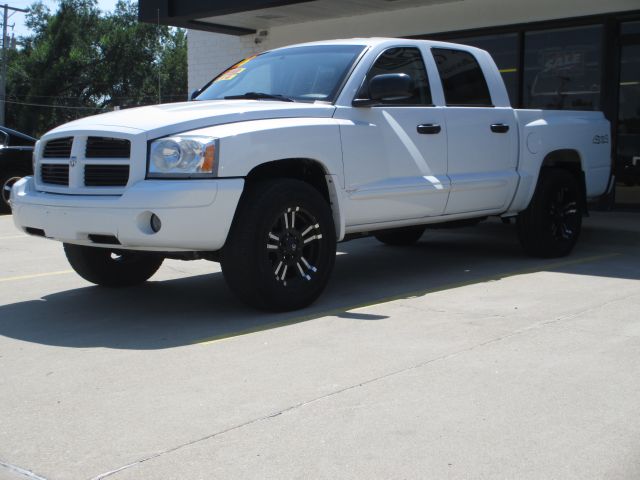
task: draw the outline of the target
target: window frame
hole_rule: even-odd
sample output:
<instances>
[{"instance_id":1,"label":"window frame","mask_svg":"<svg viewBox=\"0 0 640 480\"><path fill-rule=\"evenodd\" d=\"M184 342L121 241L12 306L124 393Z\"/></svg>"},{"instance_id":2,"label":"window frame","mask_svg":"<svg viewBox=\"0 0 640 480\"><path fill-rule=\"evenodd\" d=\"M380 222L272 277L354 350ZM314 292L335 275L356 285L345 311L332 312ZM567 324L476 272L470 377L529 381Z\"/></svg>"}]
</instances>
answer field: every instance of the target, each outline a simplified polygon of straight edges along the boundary
<instances>
[{"instance_id":1,"label":"window frame","mask_svg":"<svg viewBox=\"0 0 640 480\"><path fill-rule=\"evenodd\" d=\"M355 102L358 101L367 101L375 102L366 104L367 107L404 107L411 108L422 107L427 108L436 106L434 102L434 92L432 87L432 83L423 51L418 45L413 45L406 44L387 47L377 55L367 70L357 89L356 93L352 101L352 106L357 106ZM415 50L419 53L423 66L429 94L430 98L430 103L416 104L390 103L386 103L372 100L369 98L361 98L359 95L363 88L370 72L374 67L378 61L388 50L396 49L399 48L409 48Z\"/></svg>"}]
</instances>

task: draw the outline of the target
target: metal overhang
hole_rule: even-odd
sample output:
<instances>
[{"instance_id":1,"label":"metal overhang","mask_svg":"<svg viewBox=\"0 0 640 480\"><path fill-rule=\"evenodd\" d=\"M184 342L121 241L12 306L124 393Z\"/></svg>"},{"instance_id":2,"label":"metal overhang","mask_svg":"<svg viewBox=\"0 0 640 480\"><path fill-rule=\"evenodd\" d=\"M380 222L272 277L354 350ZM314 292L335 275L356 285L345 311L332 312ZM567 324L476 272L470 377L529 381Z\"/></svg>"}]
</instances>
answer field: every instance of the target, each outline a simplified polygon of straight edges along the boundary
<instances>
[{"instance_id":1,"label":"metal overhang","mask_svg":"<svg viewBox=\"0 0 640 480\"><path fill-rule=\"evenodd\" d=\"M139 17L140 21L234 35L249 35L263 29L318 20L362 15L370 13L383 12L421 6L463 1L465 0L235 0L231 1L183 0L139 0Z\"/></svg>"},{"instance_id":2,"label":"metal overhang","mask_svg":"<svg viewBox=\"0 0 640 480\"><path fill-rule=\"evenodd\" d=\"M193 0L139 0L139 18L140 22L153 23L202 30L233 35L244 35L256 33L256 29L224 24L219 24L214 21L202 21L203 17L208 19L227 15L308 2L314 0L245 0L223 1Z\"/></svg>"}]
</instances>

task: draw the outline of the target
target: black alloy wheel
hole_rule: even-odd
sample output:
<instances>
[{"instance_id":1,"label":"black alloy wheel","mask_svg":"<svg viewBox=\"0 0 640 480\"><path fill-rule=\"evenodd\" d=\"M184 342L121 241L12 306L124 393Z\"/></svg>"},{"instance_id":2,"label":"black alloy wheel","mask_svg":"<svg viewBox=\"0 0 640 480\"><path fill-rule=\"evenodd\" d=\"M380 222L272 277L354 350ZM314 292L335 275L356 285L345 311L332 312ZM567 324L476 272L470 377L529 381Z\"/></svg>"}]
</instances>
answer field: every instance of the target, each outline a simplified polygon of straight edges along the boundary
<instances>
[{"instance_id":1,"label":"black alloy wheel","mask_svg":"<svg viewBox=\"0 0 640 480\"><path fill-rule=\"evenodd\" d=\"M287 311L302 308L312 303L323 291L328 281L335 261L336 241L332 214L327 200L312 186L302 181L290 179L276 179L248 186L239 206L230 232L221 254L222 271L231 290L245 303L259 309L275 311Z\"/></svg>"},{"instance_id":2,"label":"black alloy wheel","mask_svg":"<svg viewBox=\"0 0 640 480\"><path fill-rule=\"evenodd\" d=\"M567 255L571 252L577 241L581 231L583 208L583 202L576 178L571 171L555 168L548 168L542 170L534 195L527 209L520 213L517 219L517 227L519 240L527 253L531 255L546 258L559 257Z\"/></svg>"},{"instance_id":3,"label":"black alloy wheel","mask_svg":"<svg viewBox=\"0 0 640 480\"><path fill-rule=\"evenodd\" d=\"M274 222L269 232L266 246L267 254L271 263L276 279L287 286L294 282L309 282L318 271L316 266L320 258L320 242L323 238L318 221L311 213L297 205L287 208Z\"/></svg>"},{"instance_id":4,"label":"black alloy wheel","mask_svg":"<svg viewBox=\"0 0 640 480\"><path fill-rule=\"evenodd\" d=\"M548 210L550 223L549 227L551 235L559 242L566 241L571 241L576 231L578 231L580 222L579 217L578 199L575 191L572 191L568 186L564 185L558 188L554 197L550 199Z\"/></svg>"}]
</instances>

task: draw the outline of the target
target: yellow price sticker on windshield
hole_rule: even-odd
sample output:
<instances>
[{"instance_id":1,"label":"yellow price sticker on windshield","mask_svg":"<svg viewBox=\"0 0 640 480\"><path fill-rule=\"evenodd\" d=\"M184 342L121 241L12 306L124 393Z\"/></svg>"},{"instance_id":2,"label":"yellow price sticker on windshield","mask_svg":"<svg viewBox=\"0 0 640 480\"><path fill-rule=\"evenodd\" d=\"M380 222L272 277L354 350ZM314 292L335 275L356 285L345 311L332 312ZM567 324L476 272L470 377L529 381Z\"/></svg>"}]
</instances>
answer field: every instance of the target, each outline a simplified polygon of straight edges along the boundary
<instances>
[{"instance_id":1,"label":"yellow price sticker on windshield","mask_svg":"<svg viewBox=\"0 0 640 480\"><path fill-rule=\"evenodd\" d=\"M226 81L234 79L235 77L247 69L241 68L232 68L226 72L216 79L216 83L218 81Z\"/></svg>"},{"instance_id":2,"label":"yellow price sticker on windshield","mask_svg":"<svg viewBox=\"0 0 640 480\"><path fill-rule=\"evenodd\" d=\"M253 59L257 57L257 55L249 57L238 63L234 65L216 79L213 83L220 81L228 81L233 79L240 74L246 70L246 68L239 68L246 64Z\"/></svg>"}]
</instances>

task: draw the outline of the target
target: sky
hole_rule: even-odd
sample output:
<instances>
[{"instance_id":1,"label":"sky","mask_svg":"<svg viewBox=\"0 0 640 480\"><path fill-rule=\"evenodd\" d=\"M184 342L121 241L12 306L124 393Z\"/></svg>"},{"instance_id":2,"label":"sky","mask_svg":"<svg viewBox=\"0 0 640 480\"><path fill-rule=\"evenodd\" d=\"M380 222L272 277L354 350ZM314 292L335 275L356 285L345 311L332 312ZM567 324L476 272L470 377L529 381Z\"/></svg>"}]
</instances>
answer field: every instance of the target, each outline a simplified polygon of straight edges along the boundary
<instances>
[{"instance_id":1,"label":"sky","mask_svg":"<svg viewBox=\"0 0 640 480\"><path fill-rule=\"evenodd\" d=\"M31 32L25 27L24 22L26 14L18 12L10 12L8 13L13 13L8 22L9 27L8 34L14 33L16 37L28 35ZM30 7L34 2L34 0L6 0L6 3L11 7L26 9ZM104 11L110 11L114 9L117 0L98 0L98 7ZM43 3L49 7L51 11L55 11L57 7L57 2L54 0L43 0ZM12 30L11 27L12 25L15 25ZM4 0L1 4L5 4Z\"/></svg>"}]
</instances>

